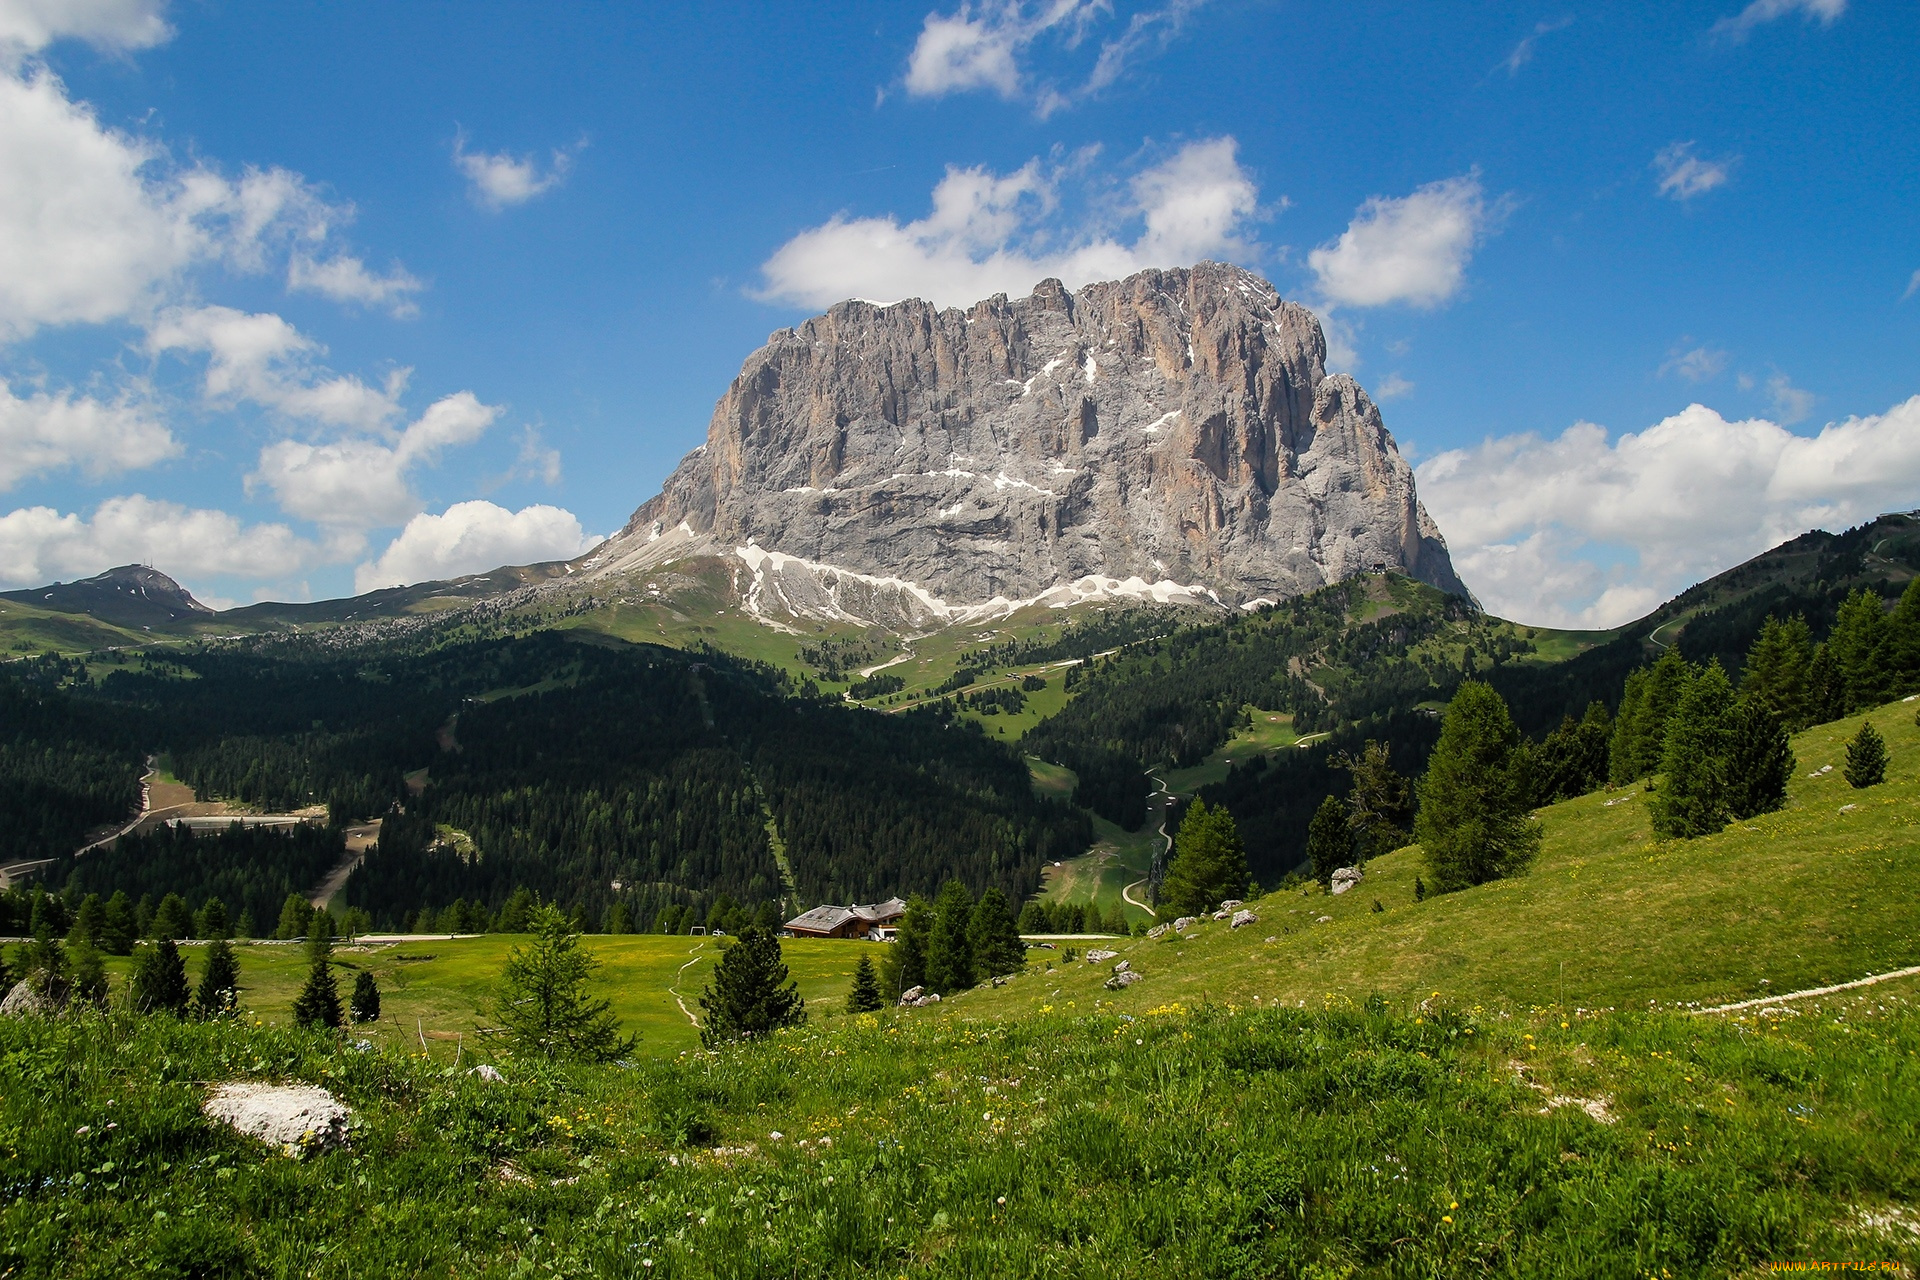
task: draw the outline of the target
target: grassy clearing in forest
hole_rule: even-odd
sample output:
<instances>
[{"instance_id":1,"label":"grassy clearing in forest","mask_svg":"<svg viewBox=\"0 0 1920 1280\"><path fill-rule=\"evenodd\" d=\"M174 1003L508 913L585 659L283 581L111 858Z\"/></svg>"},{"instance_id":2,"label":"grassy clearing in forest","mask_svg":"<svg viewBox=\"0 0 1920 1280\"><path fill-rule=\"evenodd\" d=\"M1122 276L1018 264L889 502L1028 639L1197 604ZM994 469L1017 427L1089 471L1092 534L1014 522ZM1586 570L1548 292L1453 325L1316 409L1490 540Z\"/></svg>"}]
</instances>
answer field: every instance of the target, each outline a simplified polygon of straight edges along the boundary
<instances>
[{"instance_id":1,"label":"grassy clearing in forest","mask_svg":"<svg viewBox=\"0 0 1920 1280\"><path fill-rule=\"evenodd\" d=\"M509 949L528 942L522 935L491 935L336 948L336 979L344 999L359 968L371 968L383 994L381 1023L356 1029L356 1034L391 1048L418 1047L423 1033L431 1043L460 1041L471 1054L483 1040L475 1031L498 1024L483 1012ZM670 1056L698 1045L698 1033L674 999L673 987L694 1015L719 953L719 939L640 935L592 935L584 945L603 964L593 990L610 1001L628 1031L640 1033L640 1056ZM813 1017L824 1022L839 1018L859 955L880 956L878 944L850 941L786 940L782 952ZM250 1016L274 1027L291 1022L290 1008L308 972L299 943L263 943L236 947L241 970L241 1004ZM190 944L182 946L190 979L197 982L205 948ZM124 982L132 961L118 958L108 964L117 989Z\"/></svg>"}]
</instances>

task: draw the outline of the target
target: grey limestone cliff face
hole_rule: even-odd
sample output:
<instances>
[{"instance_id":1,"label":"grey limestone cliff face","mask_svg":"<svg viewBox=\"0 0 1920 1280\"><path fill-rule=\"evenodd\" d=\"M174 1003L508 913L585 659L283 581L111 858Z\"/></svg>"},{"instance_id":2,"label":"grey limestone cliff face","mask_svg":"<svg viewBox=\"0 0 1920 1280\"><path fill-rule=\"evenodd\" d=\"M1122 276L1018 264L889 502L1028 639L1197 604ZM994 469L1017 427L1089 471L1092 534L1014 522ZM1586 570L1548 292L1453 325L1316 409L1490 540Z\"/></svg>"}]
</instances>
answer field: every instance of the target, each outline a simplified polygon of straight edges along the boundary
<instances>
[{"instance_id":1,"label":"grey limestone cliff face","mask_svg":"<svg viewBox=\"0 0 1920 1280\"><path fill-rule=\"evenodd\" d=\"M1283 598L1383 566L1464 594L1439 532L1417 499L1412 474L1367 393L1349 376L1324 372L1325 341L1317 318L1247 270L1206 261L1190 269L1154 270L1072 292L1051 279L1018 301L998 295L962 312L911 300L885 307L851 301L772 337L750 357L714 411L705 444L688 457L615 541L632 546L674 530L720 549L757 548L856 573L911 583L950 603L1030 598L1089 576L1201 587L1228 605Z\"/></svg>"}]
</instances>

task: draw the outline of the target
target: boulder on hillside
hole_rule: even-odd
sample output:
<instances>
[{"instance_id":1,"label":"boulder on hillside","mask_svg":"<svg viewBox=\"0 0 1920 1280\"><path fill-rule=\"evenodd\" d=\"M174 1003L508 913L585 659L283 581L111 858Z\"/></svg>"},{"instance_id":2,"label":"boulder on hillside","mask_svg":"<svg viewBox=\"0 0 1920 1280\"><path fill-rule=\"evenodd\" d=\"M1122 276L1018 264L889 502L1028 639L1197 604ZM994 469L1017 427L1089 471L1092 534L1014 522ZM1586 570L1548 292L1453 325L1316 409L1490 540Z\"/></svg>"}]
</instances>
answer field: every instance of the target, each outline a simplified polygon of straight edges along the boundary
<instances>
[{"instance_id":1,"label":"boulder on hillside","mask_svg":"<svg viewBox=\"0 0 1920 1280\"><path fill-rule=\"evenodd\" d=\"M1147 931L1146 936L1149 940L1156 939L1163 936L1173 928L1173 925L1169 923L1163 923L1152 927Z\"/></svg>"},{"instance_id":2,"label":"boulder on hillside","mask_svg":"<svg viewBox=\"0 0 1920 1280\"><path fill-rule=\"evenodd\" d=\"M1219 904L1219 911L1230 914L1244 905L1243 900L1237 899L1226 899Z\"/></svg>"},{"instance_id":3,"label":"boulder on hillside","mask_svg":"<svg viewBox=\"0 0 1920 1280\"><path fill-rule=\"evenodd\" d=\"M0 1001L0 1016L56 1017L61 1010L60 1003L34 989L29 980L23 979L14 985L4 999Z\"/></svg>"},{"instance_id":4,"label":"boulder on hillside","mask_svg":"<svg viewBox=\"0 0 1920 1280\"><path fill-rule=\"evenodd\" d=\"M923 995L925 990L923 986L918 985L905 989L901 994L898 1001L899 1007L906 1007L913 1006L919 998Z\"/></svg>"},{"instance_id":5,"label":"boulder on hillside","mask_svg":"<svg viewBox=\"0 0 1920 1280\"><path fill-rule=\"evenodd\" d=\"M1189 927L1200 922L1200 918L1188 916L1177 919L1172 926L1176 933L1185 933Z\"/></svg>"},{"instance_id":6,"label":"boulder on hillside","mask_svg":"<svg viewBox=\"0 0 1920 1280\"><path fill-rule=\"evenodd\" d=\"M1107 990L1119 990L1132 985L1142 979L1141 973L1128 969L1114 973L1103 985Z\"/></svg>"},{"instance_id":7,"label":"boulder on hillside","mask_svg":"<svg viewBox=\"0 0 1920 1280\"><path fill-rule=\"evenodd\" d=\"M313 1154L348 1145L350 1110L324 1089L310 1086L237 1081L218 1086L203 1106L204 1114L279 1149L290 1157Z\"/></svg>"},{"instance_id":8,"label":"boulder on hillside","mask_svg":"<svg viewBox=\"0 0 1920 1280\"><path fill-rule=\"evenodd\" d=\"M1118 955L1117 951L1105 949L1093 949L1086 953L1086 960L1090 963L1099 963L1113 958Z\"/></svg>"},{"instance_id":9,"label":"boulder on hillside","mask_svg":"<svg viewBox=\"0 0 1920 1280\"><path fill-rule=\"evenodd\" d=\"M1241 909L1234 914L1231 921L1231 928L1236 929L1259 922L1258 917L1251 909Z\"/></svg>"},{"instance_id":10,"label":"boulder on hillside","mask_svg":"<svg viewBox=\"0 0 1920 1280\"><path fill-rule=\"evenodd\" d=\"M1331 874L1331 894L1338 895L1346 892L1361 882L1364 873L1357 867L1345 867L1334 870Z\"/></svg>"}]
</instances>

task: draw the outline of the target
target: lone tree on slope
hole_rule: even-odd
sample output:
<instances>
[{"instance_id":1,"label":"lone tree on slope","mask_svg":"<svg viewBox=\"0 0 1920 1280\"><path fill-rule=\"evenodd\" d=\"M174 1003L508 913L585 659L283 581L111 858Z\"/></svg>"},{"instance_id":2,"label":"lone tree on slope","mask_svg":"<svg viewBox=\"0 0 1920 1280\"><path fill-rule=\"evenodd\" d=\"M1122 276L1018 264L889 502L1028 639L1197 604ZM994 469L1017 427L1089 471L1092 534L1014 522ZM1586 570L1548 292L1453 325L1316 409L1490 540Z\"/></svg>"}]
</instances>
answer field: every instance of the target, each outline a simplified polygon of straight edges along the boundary
<instances>
[{"instance_id":1,"label":"lone tree on slope","mask_svg":"<svg viewBox=\"0 0 1920 1280\"><path fill-rule=\"evenodd\" d=\"M155 946L141 948L130 985L132 1003L135 1010L142 1013L165 1012L180 1016L187 1012L190 995L184 964L174 940L162 937Z\"/></svg>"},{"instance_id":2,"label":"lone tree on slope","mask_svg":"<svg viewBox=\"0 0 1920 1280\"><path fill-rule=\"evenodd\" d=\"M379 1020L381 1003L379 989L371 971L363 969L357 973L350 1001L349 1011L353 1021L357 1023L371 1022Z\"/></svg>"},{"instance_id":3,"label":"lone tree on slope","mask_svg":"<svg viewBox=\"0 0 1920 1280\"><path fill-rule=\"evenodd\" d=\"M239 970L232 945L222 937L208 945L201 979L194 996L194 1012L200 1019L211 1019L232 1014L237 1009Z\"/></svg>"},{"instance_id":4,"label":"lone tree on slope","mask_svg":"<svg viewBox=\"0 0 1920 1280\"><path fill-rule=\"evenodd\" d=\"M510 950L497 987L493 1010L519 1051L551 1058L609 1061L630 1052L638 1038L622 1035L608 1000L587 995L587 983L600 964L580 946L580 936L566 916L550 904L534 909L528 921L531 943Z\"/></svg>"},{"instance_id":5,"label":"lone tree on slope","mask_svg":"<svg viewBox=\"0 0 1920 1280\"><path fill-rule=\"evenodd\" d=\"M1449 892L1523 872L1538 852L1542 832L1526 808L1526 786L1519 767L1518 735L1503 698L1487 684L1469 680L1461 685L1446 710L1440 738L1418 787L1419 808L1414 828L1436 891Z\"/></svg>"},{"instance_id":6,"label":"lone tree on slope","mask_svg":"<svg viewBox=\"0 0 1920 1280\"><path fill-rule=\"evenodd\" d=\"M294 1020L300 1026L338 1028L342 1023L344 1015L335 979L332 973L332 920L328 911L320 910L312 914L305 951L309 966L308 976L292 1008Z\"/></svg>"},{"instance_id":7,"label":"lone tree on slope","mask_svg":"<svg viewBox=\"0 0 1920 1280\"><path fill-rule=\"evenodd\" d=\"M1332 871L1350 864L1353 841L1345 805L1335 796L1327 795L1309 823L1306 851L1314 876L1323 887L1330 885Z\"/></svg>"},{"instance_id":8,"label":"lone tree on slope","mask_svg":"<svg viewBox=\"0 0 1920 1280\"><path fill-rule=\"evenodd\" d=\"M862 954L857 962L852 985L846 1003L846 1012L854 1014L876 1011L882 1008L884 1004L875 970L868 955Z\"/></svg>"},{"instance_id":9,"label":"lone tree on slope","mask_svg":"<svg viewBox=\"0 0 1920 1280\"><path fill-rule=\"evenodd\" d=\"M1222 900L1243 896L1249 880L1244 848L1234 820L1224 805L1211 808L1197 798L1184 816L1176 839L1174 856L1161 887L1160 899L1179 915L1189 915L1211 910Z\"/></svg>"},{"instance_id":10,"label":"lone tree on slope","mask_svg":"<svg viewBox=\"0 0 1920 1280\"><path fill-rule=\"evenodd\" d=\"M1654 832L1665 837L1692 838L1721 831L1730 819L1728 767L1731 752L1732 688L1718 662L1713 660L1690 683L1668 725L1661 765L1665 778L1651 805Z\"/></svg>"},{"instance_id":11,"label":"lone tree on slope","mask_svg":"<svg viewBox=\"0 0 1920 1280\"><path fill-rule=\"evenodd\" d=\"M998 887L989 886L973 909L969 925L969 939L976 968L981 975L995 977L1019 972L1025 965L1025 947L1007 899Z\"/></svg>"},{"instance_id":12,"label":"lone tree on slope","mask_svg":"<svg viewBox=\"0 0 1920 1280\"><path fill-rule=\"evenodd\" d=\"M804 1023L806 1015L804 1004L782 958L780 943L769 930L749 925L723 953L710 984L698 1000L705 1016L701 1030L702 1044L711 1049L732 1041L761 1037L780 1028Z\"/></svg>"},{"instance_id":13,"label":"lone tree on slope","mask_svg":"<svg viewBox=\"0 0 1920 1280\"><path fill-rule=\"evenodd\" d=\"M1863 721L1861 728L1848 745L1844 774L1848 782L1855 788L1864 788L1877 785L1884 780L1889 757L1882 737L1869 721Z\"/></svg>"}]
</instances>

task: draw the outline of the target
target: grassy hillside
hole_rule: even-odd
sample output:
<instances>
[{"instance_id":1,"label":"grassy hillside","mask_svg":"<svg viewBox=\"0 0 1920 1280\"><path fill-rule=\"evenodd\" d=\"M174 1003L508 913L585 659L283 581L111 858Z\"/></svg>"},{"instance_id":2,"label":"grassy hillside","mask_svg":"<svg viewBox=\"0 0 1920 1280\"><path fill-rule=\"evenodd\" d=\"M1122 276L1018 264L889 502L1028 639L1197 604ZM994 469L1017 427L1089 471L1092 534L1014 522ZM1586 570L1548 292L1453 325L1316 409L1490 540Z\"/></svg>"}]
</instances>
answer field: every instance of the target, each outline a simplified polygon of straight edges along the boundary
<instances>
[{"instance_id":1,"label":"grassy hillside","mask_svg":"<svg viewBox=\"0 0 1920 1280\"><path fill-rule=\"evenodd\" d=\"M1100 989L1107 967L1064 966L1050 979L969 993L944 1008L947 1016L1015 1016L1069 999L1135 1013L1168 1001L1312 1006L1330 997L1358 1002L1377 992L1396 1005L1432 997L1512 1011L1541 1006L1594 1008L1729 1002L1830 984L1920 963L1920 730L1913 702L1891 704L1870 713L1893 755L1886 783L1856 791L1841 776L1846 744L1863 717L1809 729L1792 740L1799 761L1786 809L1694 841L1657 841L1651 836L1645 790L1634 788L1586 796L1541 810L1546 840L1531 874L1416 903L1413 883L1423 870L1417 847L1373 860L1357 889L1334 898L1317 890L1270 895L1253 904L1261 921L1237 932L1210 921L1189 934L1115 944L1144 980L1116 995Z\"/></svg>"}]
</instances>

